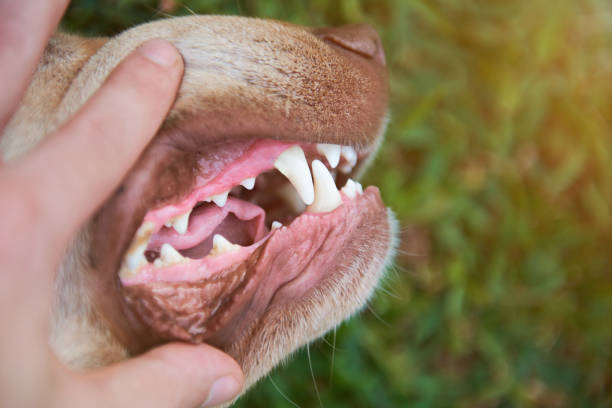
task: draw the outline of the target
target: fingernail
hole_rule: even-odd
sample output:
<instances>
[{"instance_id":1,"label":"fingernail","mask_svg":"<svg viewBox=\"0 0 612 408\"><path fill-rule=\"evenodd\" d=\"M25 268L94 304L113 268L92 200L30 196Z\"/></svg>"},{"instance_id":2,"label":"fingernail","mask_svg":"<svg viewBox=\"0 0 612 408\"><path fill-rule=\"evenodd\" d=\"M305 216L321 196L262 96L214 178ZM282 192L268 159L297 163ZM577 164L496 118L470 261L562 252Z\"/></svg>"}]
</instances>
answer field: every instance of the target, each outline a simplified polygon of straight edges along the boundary
<instances>
[{"instance_id":1,"label":"fingernail","mask_svg":"<svg viewBox=\"0 0 612 408\"><path fill-rule=\"evenodd\" d=\"M179 57L177 50L170 42L160 39L155 39L146 42L139 47L139 52L154 63L161 66L166 67L174 65Z\"/></svg>"},{"instance_id":2,"label":"fingernail","mask_svg":"<svg viewBox=\"0 0 612 408\"><path fill-rule=\"evenodd\" d=\"M216 380L213 384L210 390L207 398L202 407L211 407L231 400L240 390L240 385L233 376L229 375Z\"/></svg>"}]
</instances>

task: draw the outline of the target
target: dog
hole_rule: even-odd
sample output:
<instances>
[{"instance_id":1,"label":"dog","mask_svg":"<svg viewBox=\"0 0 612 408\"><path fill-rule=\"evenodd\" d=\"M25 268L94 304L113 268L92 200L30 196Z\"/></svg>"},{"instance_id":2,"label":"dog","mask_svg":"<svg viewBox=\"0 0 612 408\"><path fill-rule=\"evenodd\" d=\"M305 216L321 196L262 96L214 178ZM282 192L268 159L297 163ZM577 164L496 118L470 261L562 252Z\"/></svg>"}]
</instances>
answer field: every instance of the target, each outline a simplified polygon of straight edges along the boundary
<instances>
[{"instance_id":1,"label":"dog","mask_svg":"<svg viewBox=\"0 0 612 408\"><path fill-rule=\"evenodd\" d=\"M363 188L355 181L370 161L382 139L387 122L388 87L384 53L378 34L367 25L312 29L277 21L227 16L189 16L142 24L111 38L86 38L58 33L51 38L22 103L6 129L0 143L3 160L10 162L30 150L82 106L120 61L143 42L155 38L166 38L178 48L185 62L185 73L175 102L162 127L122 183L73 239L58 270L50 343L60 360L79 370L111 364L169 341L206 342L223 350L235 358L245 372L246 390L296 349L317 338L360 309L371 296L392 257L396 235L395 219L384 205L376 187Z\"/></svg>"}]
</instances>

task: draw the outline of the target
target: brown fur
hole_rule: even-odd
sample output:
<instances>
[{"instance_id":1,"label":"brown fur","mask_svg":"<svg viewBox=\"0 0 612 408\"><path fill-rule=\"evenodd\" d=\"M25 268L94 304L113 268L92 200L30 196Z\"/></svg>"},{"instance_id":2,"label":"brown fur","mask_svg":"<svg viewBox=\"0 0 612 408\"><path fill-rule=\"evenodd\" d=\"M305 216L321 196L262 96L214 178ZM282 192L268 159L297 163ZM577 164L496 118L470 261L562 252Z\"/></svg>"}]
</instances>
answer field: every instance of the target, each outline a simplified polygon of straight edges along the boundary
<instances>
[{"instance_id":1,"label":"brown fur","mask_svg":"<svg viewBox=\"0 0 612 408\"><path fill-rule=\"evenodd\" d=\"M59 33L52 38L20 108L5 130L0 149L6 161L14 160L33 147L74 113L99 87L118 62L145 40L162 37L173 42L185 59L185 75L175 104L156 140L143 155L131 173L92 221L83 227L68 250L57 277L57 297L50 343L61 359L77 368L95 367L118 361L143 350L137 341L138 333L119 307L116 272L119 261L147 208L170 199L190 187L193 175L183 167L171 164L191 160L209 145L242 141L256 137L347 144L367 150L375 149L385 126L387 95L384 56L379 39L371 29L360 26L313 30L278 22L234 17L196 16L161 21L140 26L112 38L84 39ZM293 303L270 307L256 323L244 329L233 343L223 348L243 366L249 387L295 349L321 335L361 307L373 291L391 254L395 235L392 218L379 201L363 219L351 242L343 249L342 262L311 291ZM136 173L164 182L136 184ZM163 140L178 142L182 149L165 151Z\"/></svg>"}]
</instances>

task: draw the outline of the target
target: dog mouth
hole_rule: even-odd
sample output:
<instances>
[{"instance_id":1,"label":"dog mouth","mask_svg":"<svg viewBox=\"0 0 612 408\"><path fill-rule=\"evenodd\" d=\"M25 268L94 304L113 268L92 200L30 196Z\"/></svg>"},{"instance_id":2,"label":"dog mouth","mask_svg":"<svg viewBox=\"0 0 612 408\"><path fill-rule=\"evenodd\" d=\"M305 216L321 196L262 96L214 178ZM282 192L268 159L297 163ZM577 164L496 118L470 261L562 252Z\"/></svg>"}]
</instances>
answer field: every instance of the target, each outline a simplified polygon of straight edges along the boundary
<instances>
[{"instance_id":1,"label":"dog mouth","mask_svg":"<svg viewBox=\"0 0 612 408\"><path fill-rule=\"evenodd\" d=\"M243 144L239 154L224 154L225 149L236 150L235 145L219 146L215 152L216 164L204 160L196 167L207 171L197 171L191 188L183 197L147 211L123 256L118 274L128 314L160 341L177 340L225 345L257 320L271 306L291 302L314 288L328 275L342 268L344 250L369 213L384 210L377 188L371 187L364 191L359 183L350 178L367 160L373 149L356 149L350 146L257 139Z\"/></svg>"},{"instance_id":2,"label":"dog mouth","mask_svg":"<svg viewBox=\"0 0 612 408\"><path fill-rule=\"evenodd\" d=\"M139 353L161 343L177 340L210 343L240 359L262 349L247 339L265 336L267 341L289 339L296 343L284 351L288 353L309 336L320 334L362 305L376 285L390 247L392 234L387 211L375 186L364 189L353 179L365 166L380 141L386 122L388 93L386 69L380 39L370 27L355 26L313 30L249 19L248 36L235 34L230 25L208 21L196 27L217 27L216 35L231 38L236 47L209 58L220 45L214 41L210 46L193 38L175 40L184 57L186 69L179 95L162 128L114 193L98 211L85 232L91 232L91 250L87 253L92 272L84 277L95 310L111 333L131 353ZM310 299L330 297L336 292L345 296L332 309L309 307L300 322L277 322L277 315L293 316ZM334 316L330 321L320 316L323 311Z\"/></svg>"}]
</instances>

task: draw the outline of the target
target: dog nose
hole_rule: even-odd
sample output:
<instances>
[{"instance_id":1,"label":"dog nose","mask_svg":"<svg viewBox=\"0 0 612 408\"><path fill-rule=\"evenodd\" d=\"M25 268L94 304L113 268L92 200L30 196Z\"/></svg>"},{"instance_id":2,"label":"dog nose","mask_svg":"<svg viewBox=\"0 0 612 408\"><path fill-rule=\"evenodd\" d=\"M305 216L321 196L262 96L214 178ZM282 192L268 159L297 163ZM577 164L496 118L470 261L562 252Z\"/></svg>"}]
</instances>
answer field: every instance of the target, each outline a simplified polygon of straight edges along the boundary
<instances>
[{"instance_id":1,"label":"dog nose","mask_svg":"<svg viewBox=\"0 0 612 408\"><path fill-rule=\"evenodd\" d=\"M358 54L366 58L372 59L385 67L386 61L381 41L377 32L369 24L350 24L345 26L336 27L315 29L313 33L322 39L333 43L345 49Z\"/></svg>"}]
</instances>

